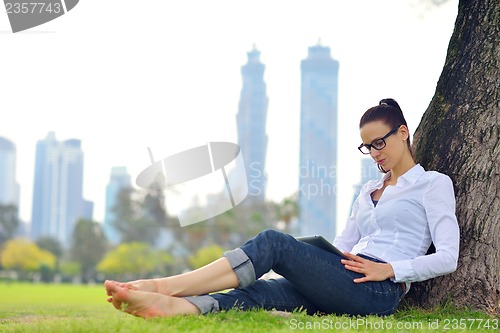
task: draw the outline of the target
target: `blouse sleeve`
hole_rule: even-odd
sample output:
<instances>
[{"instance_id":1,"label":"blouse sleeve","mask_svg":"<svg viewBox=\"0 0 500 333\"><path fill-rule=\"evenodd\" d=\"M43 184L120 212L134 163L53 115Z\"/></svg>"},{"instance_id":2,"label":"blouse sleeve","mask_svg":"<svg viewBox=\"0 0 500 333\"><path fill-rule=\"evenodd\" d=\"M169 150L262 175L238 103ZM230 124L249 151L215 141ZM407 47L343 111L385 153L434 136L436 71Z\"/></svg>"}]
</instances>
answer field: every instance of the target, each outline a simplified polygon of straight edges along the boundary
<instances>
[{"instance_id":1,"label":"blouse sleeve","mask_svg":"<svg viewBox=\"0 0 500 333\"><path fill-rule=\"evenodd\" d=\"M438 276L447 274L456 270L459 251L459 229L455 213L455 199L452 181L447 175L439 174L431 183L424 194L423 204L432 240L436 249L435 253L418 257L410 260L405 260L390 262L395 274L393 282L410 282L423 281Z\"/></svg>"}]
</instances>

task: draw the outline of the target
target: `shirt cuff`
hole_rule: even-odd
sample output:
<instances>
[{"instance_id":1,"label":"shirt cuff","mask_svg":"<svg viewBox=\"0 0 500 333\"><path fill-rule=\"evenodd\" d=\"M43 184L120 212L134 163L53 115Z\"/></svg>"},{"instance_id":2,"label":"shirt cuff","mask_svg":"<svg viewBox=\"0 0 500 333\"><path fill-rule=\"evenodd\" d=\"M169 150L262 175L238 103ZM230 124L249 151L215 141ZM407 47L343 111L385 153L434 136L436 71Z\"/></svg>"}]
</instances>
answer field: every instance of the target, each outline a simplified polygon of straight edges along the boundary
<instances>
[{"instance_id":1,"label":"shirt cuff","mask_svg":"<svg viewBox=\"0 0 500 333\"><path fill-rule=\"evenodd\" d=\"M390 262L388 263L392 266L394 273L395 277L390 280L397 283L411 281L415 279L415 273L411 264L410 260L401 260L403 261L398 261Z\"/></svg>"}]
</instances>

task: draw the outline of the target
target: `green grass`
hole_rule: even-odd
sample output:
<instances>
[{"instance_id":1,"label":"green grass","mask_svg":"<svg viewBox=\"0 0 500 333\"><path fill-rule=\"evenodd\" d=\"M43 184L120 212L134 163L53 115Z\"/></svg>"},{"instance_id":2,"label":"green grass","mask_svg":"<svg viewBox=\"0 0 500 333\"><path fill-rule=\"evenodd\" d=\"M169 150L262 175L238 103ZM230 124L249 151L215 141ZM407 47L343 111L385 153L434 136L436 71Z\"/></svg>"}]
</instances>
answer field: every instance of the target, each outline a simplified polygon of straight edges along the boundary
<instances>
[{"instance_id":1,"label":"green grass","mask_svg":"<svg viewBox=\"0 0 500 333\"><path fill-rule=\"evenodd\" d=\"M430 312L419 310L411 310L399 311L394 315L383 318L373 316L354 318L343 316L308 316L302 313L295 313L285 316L263 311L251 311L247 312L231 311L204 316L183 316L150 320L144 320L117 311L106 300L106 295L103 286L88 286L29 284L13 284L0 284L0 332L130 332L201 332L205 333L214 332L279 332L316 331L397 332L433 332L454 331L494 332L499 331L499 319L489 317L483 313L471 311L461 311L451 308L443 308ZM459 328L461 323L466 325L466 329L453 329L455 324ZM489 320L489 328L484 325Z\"/></svg>"}]
</instances>

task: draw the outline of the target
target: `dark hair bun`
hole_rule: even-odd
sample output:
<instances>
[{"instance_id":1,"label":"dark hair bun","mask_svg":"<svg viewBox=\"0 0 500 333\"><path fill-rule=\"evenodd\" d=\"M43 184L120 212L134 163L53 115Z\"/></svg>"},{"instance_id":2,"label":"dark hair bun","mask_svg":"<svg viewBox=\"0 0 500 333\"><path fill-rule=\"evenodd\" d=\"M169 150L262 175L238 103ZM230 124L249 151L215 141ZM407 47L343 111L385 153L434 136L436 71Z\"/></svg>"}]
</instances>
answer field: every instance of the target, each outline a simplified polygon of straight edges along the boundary
<instances>
[{"instance_id":1,"label":"dark hair bun","mask_svg":"<svg viewBox=\"0 0 500 333\"><path fill-rule=\"evenodd\" d=\"M400 106L399 105L394 99L390 98L385 98L387 99L382 99L379 103L379 105L387 105L395 107L400 110L401 110Z\"/></svg>"}]
</instances>

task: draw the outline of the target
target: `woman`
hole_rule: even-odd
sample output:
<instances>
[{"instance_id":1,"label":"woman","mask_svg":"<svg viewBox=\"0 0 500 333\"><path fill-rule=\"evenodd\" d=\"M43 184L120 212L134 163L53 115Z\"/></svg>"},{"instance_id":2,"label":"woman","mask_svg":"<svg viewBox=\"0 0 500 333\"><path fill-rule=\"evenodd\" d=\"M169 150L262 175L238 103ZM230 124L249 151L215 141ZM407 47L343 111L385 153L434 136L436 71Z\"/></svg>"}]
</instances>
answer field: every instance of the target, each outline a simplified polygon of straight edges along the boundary
<instances>
[{"instance_id":1,"label":"woman","mask_svg":"<svg viewBox=\"0 0 500 333\"><path fill-rule=\"evenodd\" d=\"M455 200L452 182L446 175L433 171L425 171L414 159L411 152L408 127L398 103L392 99L384 99L378 105L366 111L360 121L361 145L357 148L364 154L370 154L385 175L379 180L368 181L362 188L343 232L333 242L350 260L299 241L289 235L272 230L263 231L239 248L224 253L223 257L210 264L192 272L160 279L141 280L125 283L105 281L108 299L116 308L144 318L188 314L204 314L237 307L242 309L259 308L289 311L304 309L311 315L318 312L357 315L388 315L394 313L401 299L414 281L421 281L453 272L457 264L459 244L459 231L455 214ZM256 280L271 269L285 278L275 280ZM436 249L436 253L425 255L432 241ZM227 293L207 294L235 287Z\"/></svg>"}]
</instances>

